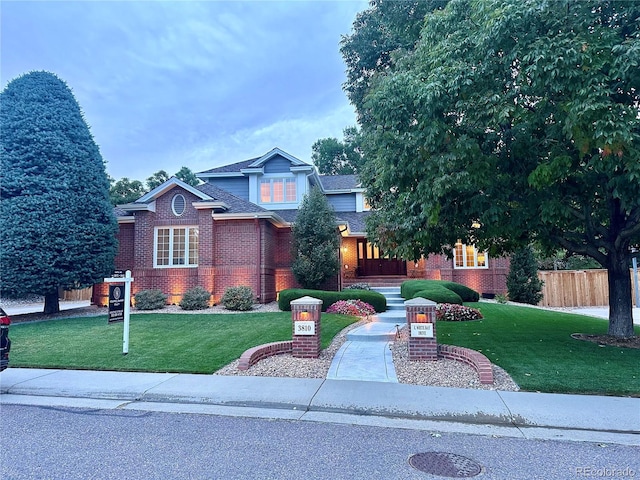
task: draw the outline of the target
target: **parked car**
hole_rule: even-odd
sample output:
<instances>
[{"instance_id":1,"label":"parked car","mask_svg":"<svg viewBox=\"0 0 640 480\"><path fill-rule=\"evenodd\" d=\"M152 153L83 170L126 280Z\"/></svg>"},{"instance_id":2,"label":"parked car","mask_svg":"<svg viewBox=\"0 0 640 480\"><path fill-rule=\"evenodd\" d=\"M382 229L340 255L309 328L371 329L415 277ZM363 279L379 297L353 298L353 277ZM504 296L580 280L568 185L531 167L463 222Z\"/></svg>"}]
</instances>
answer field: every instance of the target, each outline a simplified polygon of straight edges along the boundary
<instances>
[{"instance_id":1,"label":"parked car","mask_svg":"<svg viewBox=\"0 0 640 480\"><path fill-rule=\"evenodd\" d=\"M10 319L3 309L0 307L0 371L4 370L8 367L9 361L9 355L11 344L11 342L8 336L9 327L10 323Z\"/></svg>"}]
</instances>

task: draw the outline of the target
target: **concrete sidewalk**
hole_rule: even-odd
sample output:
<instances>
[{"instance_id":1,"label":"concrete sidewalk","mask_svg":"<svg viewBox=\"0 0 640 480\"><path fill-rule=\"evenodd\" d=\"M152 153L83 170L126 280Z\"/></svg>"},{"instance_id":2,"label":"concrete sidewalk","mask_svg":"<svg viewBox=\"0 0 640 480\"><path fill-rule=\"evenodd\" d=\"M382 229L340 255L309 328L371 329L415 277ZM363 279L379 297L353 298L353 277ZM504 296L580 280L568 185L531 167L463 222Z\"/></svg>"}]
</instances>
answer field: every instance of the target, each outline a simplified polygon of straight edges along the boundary
<instances>
[{"instance_id":1,"label":"concrete sidewalk","mask_svg":"<svg viewBox=\"0 0 640 480\"><path fill-rule=\"evenodd\" d=\"M562 439L640 445L640 398L630 398L427 387L386 382L158 373L29 369L9 368L0 374L0 404L59 405L93 408L174 411L359 424L370 424L435 430L532 438Z\"/></svg>"}]
</instances>

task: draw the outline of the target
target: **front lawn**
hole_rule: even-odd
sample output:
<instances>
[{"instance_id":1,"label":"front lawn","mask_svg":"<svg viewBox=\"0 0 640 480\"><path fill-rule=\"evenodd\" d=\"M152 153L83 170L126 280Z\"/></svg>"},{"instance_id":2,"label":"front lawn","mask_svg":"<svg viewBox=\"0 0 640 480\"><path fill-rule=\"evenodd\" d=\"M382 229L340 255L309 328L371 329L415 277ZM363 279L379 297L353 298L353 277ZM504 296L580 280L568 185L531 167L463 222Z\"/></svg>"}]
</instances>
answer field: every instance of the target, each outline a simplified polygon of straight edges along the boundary
<instances>
[{"instance_id":1,"label":"front lawn","mask_svg":"<svg viewBox=\"0 0 640 480\"><path fill-rule=\"evenodd\" d=\"M579 315L517 306L488 303L469 303L465 305L480 309L485 318L479 321L461 322L437 322L437 334L439 342L467 347L481 352L493 362L506 370L523 390L533 391L640 396L640 350L636 349L605 346L571 338L572 333L606 334L609 323L605 320ZM636 334L640 336L640 327L636 327Z\"/></svg>"},{"instance_id":2,"label":"front lawn","mask_svg":"<svg viewBox=\"0 0 640 480\"><path fill-rule=\"evenodd\" d=\"M10 366L18 367L84 369L130 371L212 373L236 359L247 349L261 344L291 339L292 327L290 311L280 313L212 314L135 314L131 316L129 350L128 355L122 356L123 323L107 324L106 316L65 319L26 324L14 324L10 330L12 344ZM322 314L321 347L326 348L337 333L358 319L341 315Z\"/></svg>"},{"instance_id":3,"label":"front lawn","mask_svg":"<svg viewBox=\"0 0 640 480\"><path fill-rule=\"evenodd\" d=\"M105 316L59 320L28 324L14 324L9 334L12 339L11 366L24 367L117 370L126 371L211 373L238 358L247 349L260 344L291 339L291 314L287 312L259 314L134 314L131 318L129 354L122 356L122 323L108 325ZM524 390L551 392L640 396L640 350L606 346L571 338L572 333L603 334L607 333L607 321L579 315L522 307L481 302L466 304L480 309L485 318L479 321L459 322L437 322L438 342L468 347L481 352L493 362L505 369ZM358 319L340 315L322 314L322 348L326 348L337 333Z\"/></svg>"}]
</instances>

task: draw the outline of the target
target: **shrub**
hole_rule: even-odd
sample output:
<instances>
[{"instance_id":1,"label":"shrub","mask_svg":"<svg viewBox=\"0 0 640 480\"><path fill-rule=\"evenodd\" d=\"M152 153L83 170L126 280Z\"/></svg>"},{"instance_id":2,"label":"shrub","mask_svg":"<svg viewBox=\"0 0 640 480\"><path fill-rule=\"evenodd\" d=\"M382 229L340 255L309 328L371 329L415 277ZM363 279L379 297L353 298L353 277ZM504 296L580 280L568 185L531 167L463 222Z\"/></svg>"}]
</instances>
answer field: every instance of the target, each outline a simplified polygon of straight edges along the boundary
<instances>
[{"instance_id":1,"label":"shrub","mask_svg":"<svg viewBox=\"0 0 640 480\"><path fill-rule=\"evenodd\" d=\"M210 304L210 299L211 295L210 292L199 286L190 289L185 292L179 304L182 309L187 310L200 310L208 308Z\"/></svg>"},{"instance_id":2,"label":"shrub","mask_svg":"<svg viewBox=\"0 0 640 480\"><path fill-rule=\"evenodd\" d=\"M480 311L473 308L455 304L442 303L436 306L436 319L446 321L468 321L482 319L483 317Z\"/></svg>"},{"instance_id":3,"label":"shrub","mask_svg":"<svg viewBox=\"0 0 640 480\"><path fill-rule=\"evenodd\" d=\"M168 297L159 290L144 290L140 291L134 295L136 309L141 310L152 310L161 309L165 307L166 303Z\"/></svg>"},{"instance_id":4,"label":"shrub","mask_svg":"<svg viewBox=\"0 0 640 480\"><path fill-rule=\"evenodd\" d=\"M291 311L290 301L306 296L314 297L323 301L322 311L326 311L329 306L340 300L350 300L348 299L360 300L367 303L373 307L376 312L382 312L386 310L386 298L380 292L361 290L346 290L341 292L318 290L296 289L288 289L280 292L278 299L279 308L283 311Z\"/></svg>"},{"instance_id":5,"label":"shrub","mask_svg":"<svg viewBox=\"0 0 640 480\"><path fill-rule=\"evenodd\" d=\"M535 305L539 303L543 296L541 291L544 284L538 277L537 265L533 251L531 247L526 247L516 251L511 258L510 269L507 279L507 286L509 298L513 301Z\"/></svg>"},{"instance_id":6,"label":"shrub","mask_svg":"<svg viewBox=\"0 0 640 480\"><path fill-rule=\"evenodd\" d=\"M363 317L376 314L375 309L370 305L360 300L340 300L329 307L326 311L328 313L335 313Z\"/></svg>"},{"instance_id":7,"label":"shrub","mask_svg":"<svg viewBox=\"0 0 640 480\"><path fill-rule=\"evenodd\" d=\"M409 280L402 283L401 288L401 294L403 298L408 299L414 298L418 291L430 289L435 286L443 287L456 293L461 298L463 302L477 302L479 299L479 293L472 289L461 284L454 282L438 280Z\"/></svg>"},{"instance_id":8,"label":"shrub","mask_svg":"<svg viewBox=\"0 0 640 480\"><path fill-rule=\"evenodd\" d=\"M237 286L235 287L229 287L225 292L220 302L229 310L242 311L247 311L252 309L254 302L255 296L251 288L247 286Z\"/></svg>"},{"instance_id":9,"label":"shrub","mask_svg":"<svg viewBox=\"0 0 640 480\"><path fill-rule=\"evenodd\" d=\"M368 291L372 289L371 288L368 283L360 282L362 283L357 283L344 287L343 290L364 290Z\"/></svg>"},{"instance_id":10,"label":"shrub","mask_svg":"<svg viewBox=\"0 0 640 480\"><path fill-rule=\"evenodd\" d=\"M506 294L497 294L495 297L496 302L500 304L505 304L508 302L508 298Z\"/></svg>"},{"instance_id":11,"label":"shrub","mask_svg":"<svg viewBox=\"0 0 640 480\"><path fill-rule=\"evenodd\" d=\"M462 305L463 302L460 296L454 292L440 285L434 284L425 289L416 292L412 298L421 297L437 303L446 303Z\"/></svg>"}]
</instances>

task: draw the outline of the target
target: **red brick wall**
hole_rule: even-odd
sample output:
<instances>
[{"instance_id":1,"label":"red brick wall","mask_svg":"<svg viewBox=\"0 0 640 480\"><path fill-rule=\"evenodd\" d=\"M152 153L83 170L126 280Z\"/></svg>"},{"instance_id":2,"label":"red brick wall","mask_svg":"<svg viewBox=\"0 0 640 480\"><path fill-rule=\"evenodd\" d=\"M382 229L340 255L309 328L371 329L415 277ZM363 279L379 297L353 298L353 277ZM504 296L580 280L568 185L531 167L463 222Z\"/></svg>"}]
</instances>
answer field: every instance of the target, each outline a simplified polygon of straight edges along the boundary
<instances>
[{"instance_id":1,"label":"red brick wall","mask_svg":"<svg viewBox=\"0 0 640 480\"><path fill-rule=\"evenodd\" d=\"M432 279L439 279L453 281L467 286L475 290L480 293L485 293L498 294L506 292L506 278L509 268L509 258L505 257L494 258L490 257L488 260L488 268L479 268L453 269L453 260L448 258L444 255L433 255L428 257L425 263L425 278Z\"/></svg>"},{"instance_id":2,"label":"red brick wall","mask_svg":"<svg viewBox=\"0 0 640 480\"><path fill-rule=\"evenodd\" d=\"M133 223L126 224L119 224L117 238L119 245L118 254L115 263L115 268L118 270L123 270L132 269L134 266L134 251L135 227Z\"/></svg>"}]
</instances>

